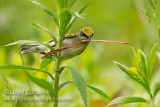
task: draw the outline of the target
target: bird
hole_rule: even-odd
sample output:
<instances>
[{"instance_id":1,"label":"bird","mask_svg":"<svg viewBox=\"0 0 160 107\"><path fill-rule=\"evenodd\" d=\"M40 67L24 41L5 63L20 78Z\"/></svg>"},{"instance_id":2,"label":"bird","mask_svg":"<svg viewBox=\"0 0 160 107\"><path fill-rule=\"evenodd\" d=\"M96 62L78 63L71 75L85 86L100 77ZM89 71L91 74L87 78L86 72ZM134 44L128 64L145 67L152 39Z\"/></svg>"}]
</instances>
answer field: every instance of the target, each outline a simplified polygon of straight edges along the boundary
<instances>
[{"instance_id":1,"label":"bird","mask_svg":"<svg viewBox=\"0 0 160 107\"><path fill-rule=\"evenodd\" d=\"M66 34L63 41L63 46L66 46L82 40L89 40L89 41L80 43L80 44L73 46L64 50L62 50L61 55L61 60L64 61L62 60L67 60L81 54L85 50L89 43L91 39L93 36L93 31L91 27L85 27L81 29L80 32L73 34ZM49 48L43 45L26 44L20 44L19 47L22 54L38 53L45 54L46 54L51 51ZM46 43L54 48L56 48L56 44L55 44L54 40L51 40L43 43Z\"/></svg>"}]
</instances>

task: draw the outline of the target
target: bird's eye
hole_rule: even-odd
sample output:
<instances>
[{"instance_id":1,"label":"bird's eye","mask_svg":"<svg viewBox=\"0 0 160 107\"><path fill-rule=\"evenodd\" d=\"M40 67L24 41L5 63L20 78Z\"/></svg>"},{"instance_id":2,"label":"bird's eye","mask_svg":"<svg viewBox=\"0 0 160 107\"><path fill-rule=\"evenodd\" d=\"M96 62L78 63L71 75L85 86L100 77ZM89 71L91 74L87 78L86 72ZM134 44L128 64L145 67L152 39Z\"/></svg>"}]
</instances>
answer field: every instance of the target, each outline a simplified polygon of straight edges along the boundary
<instances>
[{"instance_id":1,"label":"bird's eye","mask_svg":"<svg viewBox=\"0 0 160 107\"><path fill-rule=\"evenodd\" d=\"M93 32L91 36L92 38L93 36Z\"/></svg>"},{"instance_id":2,"label":"bird's eye","mask_svg":"<svg viewBox=\"0 0 160 107\"><path fill-rule=\"evenodd\" d=\"M81 36L87 37L87 35L82 31L80 32Z\"/></svg>"},{"instance_id":3,"label":"bird's eye","mask_svg":"<svg viewBox=\"0 0 160 107\"><path fill-rule=\"evenodd\" d=\"M84 32L83 35L83 36L87 36Z\"/></svg>"}]
</instances>

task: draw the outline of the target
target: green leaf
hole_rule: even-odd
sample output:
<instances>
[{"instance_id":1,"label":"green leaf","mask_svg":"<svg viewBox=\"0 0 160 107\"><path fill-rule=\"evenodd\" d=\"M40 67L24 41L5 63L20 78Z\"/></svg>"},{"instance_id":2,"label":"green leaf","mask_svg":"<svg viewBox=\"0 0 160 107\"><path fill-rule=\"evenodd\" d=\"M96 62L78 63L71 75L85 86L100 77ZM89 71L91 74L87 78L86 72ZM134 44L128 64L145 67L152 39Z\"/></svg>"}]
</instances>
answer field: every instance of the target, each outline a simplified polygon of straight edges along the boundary
<instances>
[{"instance_id":1,"label":"green leaf","mask_svg":"<svg viewBox=\"0 0 160 107\"><path fill-rule=\"evenodd\" d=\"M60 36L65 36L66 30L68 25L71 20L72 16L70 12L66 9L62 9L62 10L60 14L60 26L59 31L60 29L59 33L60 31Z\"/></svg>"},{"instance_id":2,"label":"green leaf","mask_svg":"<svg viewBox=\"0 0 160 107\"><path fill-rule=\"evenodd\" d=\"M40 79L36 77L34 77L27 73L27 75L31 81L38 85L39 86L43 88L48 90L49 91L52 98L55 97L57 97L57 95L54 89L53 88L51 83L50 82L43 79Z\"/></svg>"},{"instance_id":3,"label":"green leaf","mask_svg":"<svg viewBox=\"0 0 160 107\"><path fill-rule=\"evenodd\" d=\"M157 0L157 4L155 9L156 15L157 25L160 25L160 18L159 20L160 14L160 1L158 0ZM158 27L157 30L160 26L155 26ZM160 37L160 32L158 32L159 34Z\"/></svg>"},{"instance_id":4,"label":"green leaf","mask_svg":"<svg viewBox=\"0 0 160 107\"><path fill-rule=\"evenodd\" d=\"M85 18L81 16L78 12L73 12L73 14L75 17L85 19Z\"/></svg>"},{"instance_id":5,"label":"green leaf","mask_svg":"<svg viewBox=\"0 0 160 107\"><path fill-rule=\"evenodd\" d=\"M143 65L142 62L144 62L147 63L145 55L143 55L144 53L141 53L141 50L138 50L138 52L136 53L135 49L132 47L132 49L134 53L134 55L136 59L137 68L138 68L137 71L140 76L141 80L143 80L146 84L149 84L149 82L147 82L148 80L147 79L148 79L148 77L146 77L146 74L149 74L147 73L145 74L144 72L147 72L147 70L146 71L144 71L143 67L142 66ZM144 58L141 58L141 56L144 56ZM147 69L147 67L144 68ZM145 59L144 61L143 59ZM143 61L142 60L143 60Z\"/></svg>"},{"instance_id":6,"label":"green leaf","mask_svg":"<svg viewBox=\"0 0 160 107\"><path fill-rule=\"evenodd\" d=\"M157 27L157 31L160 38L160 27ZM159 19L159 21L160 21L160 20Z\"/></svg>"},{"instance_id":7,"label":"green leaf","mask_svg":"<svg viewBox=\"0 0 160 107\"><path fill-rule=\"evenodd\" d=\"M139 49L138 52L139 60L138 58L138 62L137 66L138 64L138 69L139 73L140 75L141 74L142 77L147 81L149 80L148 73L148 71L147 64L148 66L147 61L145 54ZM141 72L142 72L142 74L140 73Z\"/></svg>"},{"instance_id":8,"label":"green leaf","mask_svg":"<svg viewBox=\"0 0 160 107\"><path fill-rule=\"evenodd\" d=\"M60 13L61 10L65 8L68 9L69 9L74 5L77 0L55 0L58 13Z\"/></svg>"},{"instance_id":9,"label":"green leaf","mask_svg":"<svg viewBox=\"0 0 160 107\"><path fill-rule=\"evenodd\" d=\"M82 13L89 5L92 1L93 0L90 0L85 6L84 4L84 8L83 6L79 11L79 14L83 14Z\"/></svg>"},{"instance_id":10,"label":"green leaf","mask_svg":"<svg viewBox=\"0 0 160 107\"><path fill-rule=\"evenodd\" d=\"M65 6L69 9L74 5L77 0L67 0L67 5Z\"/></svg>"},{"instance_id":11,"label":"green leaf","mask_svg":"<svg viewBox=\"0 0 160 107\"><path fill-rule=\"evenodd\" d=\"M136 52L133 46L132 48L133 52L136 59L137 68L139 65L138 66L139 63L140 58L141 59L137 53ZM144 78L143 73L138 69L137 71L140 76Z\"/></svg>"},{"instance_id":12,"label":"green leaf","mask_svg":"<svg viewBox=\"0 0 160 107\"><path fill-rule=\"evenodd\" d=\"M67 3L65 3L69 0L55 0L57 9L59 11L61 11L61 9L65 8Z\"/></svg>"},{"instance_id":13,"label":"green leaf","mask_svg":"<svg viewBox=\"0 0 160 107\"><path fill-rule=\"evenodd\" d=\"M151 91L149 86L147 85L149 84L147 84L142 80L140 75L137 74L132 72L133 71L128 70L130 69L125 66L119 63L114 61L115 64L119 66L119 68L123 71L130 77L134 80L136 81L144 87L149 94L150 94Z\"/></svg>"},{"instance_id":14,"label":"green leaf","mask_svg":"<svg viewBox=\"0 0 160 107\"><path fill-rule=\"evenodd\" d=\"M66 67L67 66L62 66L59 71L59 73L63 73L62 72Z\"/></svg>"},{"instance_id":15,"label":"green leaf","mask_svg":"<svg viewBox=\"0 0 160 107\"><path fill-rule=\"evenodd\" d=\"M61 89L66 85L72 83L76 83L73 81L67 81L59 85L59 91Z\"/></svg>"},{"instance_id":16,"label":"green leaf","mask_svg":"<svg viewBox=\"0 0 160 107\"><path fill-rule=\"evenodd\" d=\"M57 17L50 11L44 6L37 1L35 0L28 0L30 1L38 7L44 11L53 18L54 21L57 26L59 26L59 23Z\"/></svg>"},{"instance_id":17,"label":"green leaf","mask_svg":"<svg viewBox=\"0 0 160 107\"><path fill-rule=\"evenodd\" d=\"M61 10L64 6L62 5L65 3L62 3L66 0L55 0L56 5L58 13L59 14Z\"/></svg>"},{"instance_id":18,"label":"green leaf","mask_svg":"<svg viewBox=\"0 0 160 107\"><path fill-rule=\"evenodd\" d=\"M142 9L141 10L146 16L149 22L153 21L152 20L152 17L150 15L146 10Z\"/></svg>"},{"instance_id":19,"label":"green leaf","mask_svg":"<svg viewBox=\"0 0 160 107\"><path fill-rule=\"evenodd\" d=\"M45 57L42 61L40 65L40 69L41 69L45 68L49 63L50 65L50 62L54 59L51 57Z\"/></svg>"},{"instance_id":20,"label":"green leaf","mask_svg":"<svg viewBox=\"0 0 160 107\"><path fill-rule=\"evenodd\" d=\"M160 90L160 83L158 84L156 84L155 86L154 95L153 93L153 98L155 98L157 94Z\"/></svg>"},{"instance_id":21,"label":"green leaf","mask_svg":"<svg viewBox=\"0 0 160 107\"><path fill-rule=\"evenodd\" d=\"M31 24L41 29L47 33L51 36L55 43L56 44L57 44L57 40L55 36L55 35L52 34L49 30L38 24L33 23Z\"/></svg>"},{"instance_id":22,"label":"green leaf","mask_svg":"<svg viewBox=\"0 0 160 107\"><path fill-rule=\"evenodd\" d=\"M88 87L100 95L110 100L112 100L108 95L101 90L92 86L88 85L87 84Z\"/></svg>"},{"instance_id":23,"label":"green leaf","mask_svg":"<svg viewBox=\"0 0 160 107\"><path fill-rule=\"evenodd\" d=\"M76 71L72 68L71 67L67 67L69 70L72 76L73 80L74 80L79 91L81 95L85 105L85 107L88 107L87 98L86 84L85 83L81 75Z\"/></svg>"},{"instance_id":24,"label":"green leaf","mask_svg":"<svg viewBox=\"0 0 160 107\"><path fill-rule=\"evenodd\" d=\"M149 78L151 78L153 67L155 63L156 57L156 48L158 44L155 44L151 50L148 60L148 70Z\"/></svg>"},{"instance_id":25,"label":"green leaf","mask_svg":"<svg viewBox=\"0 0 160 107\"><path fill-rule=\"evenodd\" d=\"M153 14L153 10L151 4L150 5L149 0L143 0L145 8L150 16L154 15Z\"/></svg>"},{"instance_id":26,"label":"green leaf","mask_svg":"<svg viewBox=\"0 0 160 107\"><path fill-rule=\"evenodd\" d=\"M10 83L7 77L5 77L7 76L3 74L3 73L1 73L2 77L3 78L1 78L3 82L6 89L8 90L12 90L12 88Z\"/></svg>"},{"instance_id":27,"label":"green leaf","mask_svg":"<svg viewBox=\"0 0 160 107\"><path fill-rule=\"evenodd\" d=\"M7 65L5 66L0 66L0 69L15 69L28 70L38 71L43 72L47 74L54 80L53 76L48 72L43 70L29 67L22 66L14 65Z\"/></svg>"},{"instance_id":28,"label":"green leaf","mask_svg":"<svg viewBox=\"0 0 160 107\"><path fill-rule=\"evenodd\" d=\"M20 40L16 41L12 43L6 45L4 46L9 46L21 44L30 44L39 45L43 45L47 47L51 50L53 50L53 47L49 45L46 43L37 41L25 40Z\"/></svg>"},{"instance_id":29,"label":"green leaf","mask_svg":"<svg viewBox=\"0 0 160 107\"><path fill-rule=\"evenodd\" d=\"M138 58L137 54L134 48L135 47L131 47L135 57L136 57L136 60Z\"/></svg>"},{"instance_id":30,"label":"green leaf","mask_svg":"<svg viewBox=\"0 0 160 107\"><path fill-rule=\"evenodd\" d=\"M25 40L19 40L17 41L16 41L12 43L5 45L6 46L10 46L20 44L29 44L42 45L49 45L42 42L37 41Z\"/></svg>"},{"instance_id":31,"label":"green leaf","mask_svg":"<svg viewBox=\"0 0 160 107\"><path fill-rule=\"evenodd\" d=\"M116 98L110 102L107 106L107 107L112 105L119 104L124 104L133 103L140 102L147 103L147 100L143 98L139 97L127 96L123 96L125 97L120 97Z\"/></svg>"},{"instance_id":32,"label":"green leaf","mask_svg":"<svg viewBox=\"0 0 160 107\"><path fill-rule=\"evenodd\" d=\"M75 21L76 21L77 17L73 16L75 17L72 17L72 19L68 27L67 28L66 33L70 30ZM93 0L89 0L91 1L85 5L83 5L85 6L81 8L78 13L81 15L84 10L86 9L91 2Z\"/></svg>"}]
</instances>

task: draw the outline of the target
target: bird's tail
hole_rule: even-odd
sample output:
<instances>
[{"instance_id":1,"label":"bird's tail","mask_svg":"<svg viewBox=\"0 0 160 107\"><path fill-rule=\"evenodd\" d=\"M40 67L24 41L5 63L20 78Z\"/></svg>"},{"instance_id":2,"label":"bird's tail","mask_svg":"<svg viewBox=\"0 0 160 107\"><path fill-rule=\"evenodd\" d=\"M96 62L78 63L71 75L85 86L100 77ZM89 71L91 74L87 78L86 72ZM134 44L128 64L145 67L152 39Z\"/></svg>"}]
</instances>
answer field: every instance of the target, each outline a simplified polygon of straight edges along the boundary
<instances>
[{"instance_id":1,"label":"bird's tail","mask_svg":"<svg viewBox=\"0 0 160 107\"><path fill-rule=\"evenodd\" d=\"M19 45L21 53L23 54L36 53L38 52L39 53L45 54L44 47L42 45L38 45L26 44L21 44Z\"/></svg>"}]
</instances>

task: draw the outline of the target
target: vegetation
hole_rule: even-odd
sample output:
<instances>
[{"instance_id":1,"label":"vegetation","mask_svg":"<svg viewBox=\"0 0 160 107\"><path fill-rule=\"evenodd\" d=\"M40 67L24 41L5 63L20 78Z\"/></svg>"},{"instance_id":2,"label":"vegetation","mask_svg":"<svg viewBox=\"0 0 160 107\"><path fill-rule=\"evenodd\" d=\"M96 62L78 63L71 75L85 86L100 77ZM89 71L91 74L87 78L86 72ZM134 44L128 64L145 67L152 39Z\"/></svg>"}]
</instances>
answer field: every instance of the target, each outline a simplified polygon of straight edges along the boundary
<instances>
[{"instance_id":1,"label":"vegetation","mask_svg":"<svg viewBox=\"0 0 160 107\"><path fill-rule=\"evenodd\" d=\"M160 28L160 1L156 0L144 0L140 1L136 0L129 1L125 0L110 1L104 0L100 1L80 0L47 0L25 0L21 1L17 0L14 3L10 0L0 0L0 8L2 12L0 10L0 37L2 38L0 41L0 81L1 88L0 105L3 106L36 106L48 106L59 107L63 106L70 107L91 107L106 107L118 104L123 107L133 106L140 107L159 107L160 103L159 98L160 85L159 76L160 75L159 70L159 42ZM120 45L100 43L92 43L81 56L65 61L61 62L61 51L47 57L42 60L40 54L26 55L22 55L17 49L17 45L22 44L34 44L47 46L51 51L56 49L41 41L46 41L53 39L56 44L57 48L63 47L63 41L65 34L77 32L84 26L91 26L94 30L94 39L103 39L108 40L108 39L132 42L132 49L134 53L134 60L130 47L127 45ZM114 61L114 62L122 71L139 84L128 80L123 73L116 71L120 70L111 62L116 59L119 62ZM32 26L37 27L39 31L34 30L28 23L32 23ZM45 92L41 94L33 93L39 90ZM12 6L15 8L10 14ZM126 63L127 66L124 65L118 62ZM134 67L126 67L132 65L137 65ZM41 100L38 103L36 100L37 98ZM138 48L137 51L133 47ZM143 53L150 53L148 55ZM149 51L152 46L151 52ZM21 7L22 4L25 7ZM29 94L24 94L26 92Z\"/></svg>"}]
</instances>

